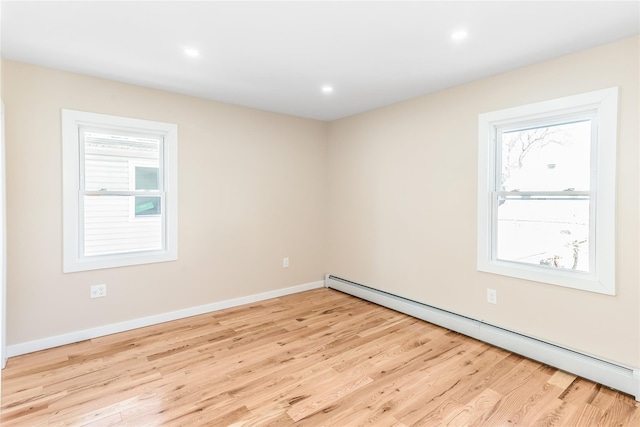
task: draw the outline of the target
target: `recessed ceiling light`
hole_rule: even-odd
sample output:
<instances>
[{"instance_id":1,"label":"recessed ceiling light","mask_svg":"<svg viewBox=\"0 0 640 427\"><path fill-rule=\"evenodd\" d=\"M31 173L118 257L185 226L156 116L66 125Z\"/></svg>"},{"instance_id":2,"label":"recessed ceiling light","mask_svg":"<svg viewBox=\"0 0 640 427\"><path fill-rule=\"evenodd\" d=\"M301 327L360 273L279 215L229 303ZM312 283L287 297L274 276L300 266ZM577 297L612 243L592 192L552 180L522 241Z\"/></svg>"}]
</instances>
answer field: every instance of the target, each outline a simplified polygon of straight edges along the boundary
<instances>
[{"instance_id":1,"label":"recessed ceiling light","mask_svg":"<svg viewBox=\"0 0 640 427\"><path fill-rule=\"evenodd\" d=\"M453 33L452 32L451 38L458 41L467 38L468 34L467 32L468 31L460 30Z\"/></svg>"},{"instance_id":2,"label":"recessed ceiling light","mask_svg":"<svg viewBox=\"0 0 640 427\"><path fill-rule=\"evenodd\" d=\"M197 49L191 48L185 48L184 51L185 55L189 56L190 57L197 57L199 56L199 52Z\"/></svg>"},{"instance_id":3,"label":"recessed ceiling light","mask_svg":"<svg viewBox=\"0 0 640 427\"><path fill-rule=\"evenodd\" d=\"M322 87L322 92L328 94L333 92L333 87L327 85Z\"/></svg>"}]
</instances>

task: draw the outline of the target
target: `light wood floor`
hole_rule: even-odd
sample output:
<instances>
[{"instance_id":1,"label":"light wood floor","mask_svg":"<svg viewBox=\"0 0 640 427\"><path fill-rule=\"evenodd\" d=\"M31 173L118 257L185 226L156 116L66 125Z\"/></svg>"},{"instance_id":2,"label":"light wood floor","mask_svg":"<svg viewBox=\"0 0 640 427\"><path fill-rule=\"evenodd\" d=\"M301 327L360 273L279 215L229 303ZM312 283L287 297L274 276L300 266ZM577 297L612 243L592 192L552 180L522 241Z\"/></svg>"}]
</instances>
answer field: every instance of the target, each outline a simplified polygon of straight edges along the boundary
<instances>
[{"instance_id":1,"label":"light wood floor","mask_svg":"<svg viewBox=\"0 0 640 427\"><path fill-rule=\"evenodd\" d=\"M419 426L507 425L540 426L640 426L640 407L632 397L430 324L329 289L320 289L11 358L2 374L1 426L80 425L287 426Z\"/></svg>"}]
</instances>

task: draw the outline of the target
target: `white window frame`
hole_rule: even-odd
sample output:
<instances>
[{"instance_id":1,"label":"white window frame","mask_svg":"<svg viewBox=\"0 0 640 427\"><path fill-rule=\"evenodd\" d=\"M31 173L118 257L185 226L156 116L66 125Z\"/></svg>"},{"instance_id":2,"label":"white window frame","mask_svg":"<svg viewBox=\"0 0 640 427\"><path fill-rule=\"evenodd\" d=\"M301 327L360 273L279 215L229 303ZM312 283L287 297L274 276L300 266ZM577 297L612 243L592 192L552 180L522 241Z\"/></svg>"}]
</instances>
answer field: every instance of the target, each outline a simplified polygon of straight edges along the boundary
<instances>
[{"instance_id":1,"label":"white window frame","mask_svg":"<svg viewBox=\"0 0 640 427\"><path fill-rule=\"evenodd\" d=\"M178 223L177 138L177 125L168 123L63 109L62 113L63 219L63 273L171 261L178 259L177 237ZM163 211L163 248L159 250L124 253L94 256L85 256L81 253L83 233L81 182L80 176L82 164L81 153L80 127L97 127L126 132L152 134L160 136L164 139L162 158L163 174L165 193Z\"/></svg>"},{"instance_id":2,"label":"white window frame","mask_svg":"<svg viewBox=\"0 0 640 427\"><path fill-rule=\"evenodd\" d=\"M617 121L618 91L615 87L487 113L479 114L478 167L478 214L477 267L480 271L615 296L615 217ZM589 194L592 205L589 225L593 228L591 247L596 257L588 273L498 260L495 251L495 239L496 233L495 218L498 205L493 203L497 173L495 169L499 163L497 157L498 152L496 132L501 127L547 119L550 123L558 117L594 112L597 122L597 135L592 141L592 187Z\"/></svg>"}]
</instances>

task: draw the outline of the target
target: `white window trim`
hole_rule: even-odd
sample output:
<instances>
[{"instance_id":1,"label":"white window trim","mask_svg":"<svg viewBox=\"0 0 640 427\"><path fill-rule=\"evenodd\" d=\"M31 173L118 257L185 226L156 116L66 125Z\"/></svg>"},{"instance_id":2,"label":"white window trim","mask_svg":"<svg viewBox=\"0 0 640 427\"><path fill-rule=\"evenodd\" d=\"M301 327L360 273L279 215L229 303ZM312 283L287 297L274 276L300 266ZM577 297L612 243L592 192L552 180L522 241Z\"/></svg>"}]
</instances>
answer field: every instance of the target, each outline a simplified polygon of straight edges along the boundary
<instances>
[{"instance_id":1,"label":"white window trim","mask_svg":"<svg viewBox=\"0 0 640 427\"><path fill-rule=\"evenodd\" d=\"M174 124L62 109L62 143L63 153L62 157L63 175L63 273L143 264L178 260L177 242L178 217L177 146L177 125ZM80 252L82 235L81 230L81 209L79 192L80 184L80 143L79 126L105 127L118 130L156 134L164 136L164 176L166 188L165 209L164 249L153 251L126 253L87 257L82 256Z\"/></svg>"},{"instance_id":2,"label":"white window trim","mask_svg":"<svg viewBox=\"0 0 640 427\"><path fill-rule=\"evenodd\" d=\"M491 112L479 115L478 168L478 218L477 269L480 271L610 295L615 295L615 220L617 117L618 93L617 87ZM597 165L595 218L596 224L594 245L596 252L596 260L592 274L518 264L494 259L492 252L492 243L491 192L493 188L494 172L496 159L495 154L496 147L494 142L495 128L510 123L521 122L576 113L589 110L596 111L598 118L598 135L595 149Z\"/></svg>"}]
</instances>

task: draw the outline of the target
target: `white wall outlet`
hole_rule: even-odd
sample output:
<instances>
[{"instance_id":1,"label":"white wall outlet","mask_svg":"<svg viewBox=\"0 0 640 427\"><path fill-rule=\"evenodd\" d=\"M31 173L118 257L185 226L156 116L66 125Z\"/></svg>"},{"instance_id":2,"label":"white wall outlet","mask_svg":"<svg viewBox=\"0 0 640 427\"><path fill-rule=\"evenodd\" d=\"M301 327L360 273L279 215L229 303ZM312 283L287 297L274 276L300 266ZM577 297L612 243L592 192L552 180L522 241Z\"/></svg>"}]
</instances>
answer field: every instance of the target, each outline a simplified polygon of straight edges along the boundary
<instances>
[{"instance_id":1,"label":"white wall outlet","mask_svg":"<svg viewBox=\"0 0 640 427\"><path fill-rule=\"evenodd\" d=\"M487 302L493 304L497 304L497 291L493 289L487 289Z\"/></svg>"},{"instance_id":2,"label":"white wall outlet","mask_svg":"<svg viewBox=\"0 0 640 427\"><path fill-rule=\"evenodd\" d=\"M94 298L105 297L106 295L106 291L107 285L105 284L100 284L96 285L92 285L90 289L90 298Z\"/></svg>"},{"instance_id":3,"label":"white wall outlet","mask_svg":"<svg viewBox=\"0 0 640 427\"><path fill-rule=\"evenodd\" d=\"M282 262L283 268L288 268L289 266L289 259L290 258L287 257L283 258L283 264Z\"/></svg>"}]
</instances>

